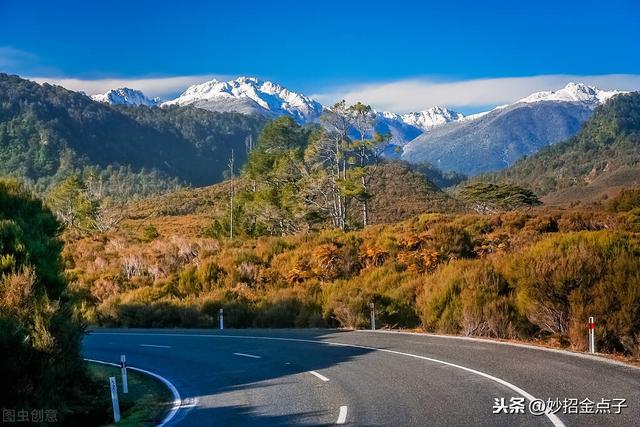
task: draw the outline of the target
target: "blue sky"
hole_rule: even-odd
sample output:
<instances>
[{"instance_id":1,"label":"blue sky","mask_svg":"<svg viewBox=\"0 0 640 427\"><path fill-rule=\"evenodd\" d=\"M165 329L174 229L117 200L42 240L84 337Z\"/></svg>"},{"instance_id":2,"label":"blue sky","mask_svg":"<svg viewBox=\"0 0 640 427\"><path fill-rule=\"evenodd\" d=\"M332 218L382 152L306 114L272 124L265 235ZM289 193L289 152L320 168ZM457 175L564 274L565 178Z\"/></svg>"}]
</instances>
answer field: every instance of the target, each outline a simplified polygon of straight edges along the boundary
<instances>
[{"instance_id":1,"label":"blue sky","mask_svg":"<svg viewBox=\"0 0 640 427\"><path fill-rule=\"evenodd\" d=\"M552 89L570 80L581 79L607 88L640 89L640 7L638 1L437 1L320 1L248 1L240 2L188 1L150 1L0 0L0 70L93 92L113 84L135 84L150 95L171 96L188 85L215 77L229 78L241 75L255 75L327 101L348 94L368 98L374 90L375 103L400 110L439 103L471 110L504 102L535 90ZM406 99L412 84L421 88L437 86L439 91L416 92L428 99ZM455 91L476 90L480 95L466 98ZM401 85L406 91L393 93Z\"/></svg>"}]
</instances>

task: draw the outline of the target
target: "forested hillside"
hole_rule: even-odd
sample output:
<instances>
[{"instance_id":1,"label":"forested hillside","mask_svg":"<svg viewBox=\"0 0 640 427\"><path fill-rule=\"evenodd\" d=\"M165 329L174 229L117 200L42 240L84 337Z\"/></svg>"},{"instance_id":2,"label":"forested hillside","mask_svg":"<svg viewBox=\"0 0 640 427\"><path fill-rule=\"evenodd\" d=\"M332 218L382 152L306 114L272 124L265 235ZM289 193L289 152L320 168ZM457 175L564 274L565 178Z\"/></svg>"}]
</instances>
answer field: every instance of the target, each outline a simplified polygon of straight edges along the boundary
<instances>
[{"instance_id":1,"label":"forested hillside","mask_svg":"<svg viewBox=\"0 0 640 427\"><path fill-rule=\"evenodd\" d=\"M114 107L94 101L82 94L46 84L41 85L15 76L0 74L0 173L18 176L36 184L41 191L68 175L88 172L101 178L106 189L119 196L149 194L181 184L205 185L221 181L233 148L239 166L246 157L246 139L257 134L265 120L234 113L215 113L188 107L157 108L139 107ZM140 186L139 181L148 182L147 186Z\"/></svg>"},{"instance_id":2,"label":"forested hillside","mask_svg":"<svg viewBox=\"0 0 640 427\"><path fill-rule=\"evenodd\" d=\"M562 191L555 199L574 201L580 199L587 200L591 199L596 200L606 194L610 195L624 187L640 183L640 93L634 93L616 96L604 105L596 109L593 116L585 123L581 131L574 137L564 142L544 148L535 155L517 162L514 166L497 173L480 177L477 179L509 182L528 187L538 194L543 195Z\"/></svg>"}]
</instances>

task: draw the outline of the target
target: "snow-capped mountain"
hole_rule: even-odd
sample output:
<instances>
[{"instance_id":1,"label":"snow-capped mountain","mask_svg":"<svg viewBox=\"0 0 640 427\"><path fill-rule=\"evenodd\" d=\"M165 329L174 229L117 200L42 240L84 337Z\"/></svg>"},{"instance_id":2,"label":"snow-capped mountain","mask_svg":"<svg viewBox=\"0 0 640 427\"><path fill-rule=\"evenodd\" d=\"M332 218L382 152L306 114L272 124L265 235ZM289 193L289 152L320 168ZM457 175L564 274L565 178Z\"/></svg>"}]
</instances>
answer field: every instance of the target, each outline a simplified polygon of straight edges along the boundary
<instances>
[{"instance_id":1,"label":"snow-capped mountain","mask_svg":"<svg viewBox=\"0 0 640 427\"><path fill-rule=\"evenodd\" d=\"M259 79L255 77L240 77L234 80L224 81L214 80L191 86L175 99L161 103L162 106L178 105L182 106L189 105L213 111L231 111L249 114L260 114L270 117L289 115L301 124L317 120L325 109L321 104L302 94L291 91L284 87L272 82ZM389 131L392 135L392 144L402 145L427 130L440 125L464 118L460 113L436 106L426 110L401 115L389 112L376 112L376 128L380 131Z\"/></svg>"},{"instance_id":2,"label":"snow-capped mountain","mask_svg":"<svg viewBox=\"0 0 640 427\"><path fill-rule=\"evenodd\" d=\"M436 106L426 110L404 114L401 117L402 121L409 124L426 131L435 127L441 125L464 118L463 114L450 110L444 107Z\"/></svg>"},{"instance_id":3,"label":"snow-capped mountain","mask_svg":"<svg viewBox=\"0 0 640 427\"><path fill-rule=\"evenodd\" d=\"M543 91L535 93L515 102L514 104L521 103L531 103L547 101L568 102L585 104L592 109L605 102L612 97L623 92L615 90L611 91L602 90L592 86L588 86L583 83L578 83L570 82L563 88L556 91Z\"/></svg>"},{"instance_id":4,"label":"snow-capped mountain","mask_svg":"<svg viewBox=\"0 0 640 427\"><path fill-rule=\"evenodd\" d=\"M119 88L117 89L113 89L103 94L92 95L91 98L95 101L118 105L128 105L135 106L139 105L154 106L159 105L160 99L156 98L151 99L145 96L141 91L128 88Z\"/></svg>"},{"instance_id":5,"label":"snow-capped mountain","mask_svg":"<svg viewBox=\"0 0 640 427\"><path fill-rule=\"evenodd\" d=\"M213 111L232 111L249 114L261 114L271 117L285 115L291 116L300 123L310 122L318 118L323 110L323 106L319 103L304 95L289 90L279 85L269 81L264 81L254 77L240 77L236 79L224 82L215 80L191 86L176 99L164 103L161 105L191 105Z\"/></svg>"},{"instance_id":6,"label":"snow-capped mountain","mask_svg":"<svg viewBox=\"0 0 640 427\"><path fill-rule=\"evenodd\" d=\"M403 146L401 158L412 163L428 162L445 171L454 171L472 175L504 168L510 166L523 156L532 154L544 147L567 139L576 134L582 125L592 114L594 109L616 95L625 92L617 91L606 91L580 83L569 83L563 89L535 93L511 104L497 107L487 112L472 115L431 128Z\"/></svg>"},{"instance_id":7,"label":"snow-capped mountain","mask_svg":"<svg viewBox=\"0 0 640 427\"><path fill-rule=\"evenodd\" d=\"M381 134L390 134L391 138L388 142L389 146L385 154L391 157L397 157L398 155L397 146L401 147L402 146L411 140L423 133L422 129L410 124L404 122L401 115L389 112L375 112L375 131Z\"/></svg>"},{"instance_id":8,"label":"snow-capped mountain","mask_svg":"<svg viewBox=\"0 0 640 427\"><path fill-rule=\"evenodd\" d=\"M402 146L423 133L428 131L438 126L454 121L463 119L464 115L440 106L436 106L423 111L407 113L402 115L390 112L376 112L376 130L381 133L391 133L391 139L389 143L393 146L386 152L391 153L396 153L395 146Z\"/></svg>"}]
</instances>

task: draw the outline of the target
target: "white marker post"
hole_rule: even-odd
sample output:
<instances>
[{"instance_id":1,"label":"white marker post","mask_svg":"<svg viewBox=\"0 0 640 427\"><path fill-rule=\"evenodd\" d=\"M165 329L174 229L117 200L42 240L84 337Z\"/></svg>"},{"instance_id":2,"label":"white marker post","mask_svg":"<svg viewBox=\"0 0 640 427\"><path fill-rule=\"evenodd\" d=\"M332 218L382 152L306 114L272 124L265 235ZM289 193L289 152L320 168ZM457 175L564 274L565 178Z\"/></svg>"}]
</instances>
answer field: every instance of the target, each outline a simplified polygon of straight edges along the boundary
<instances>
[{"instance_id":1,"label":"white marker post","mask_svg":"<svg viewBox=\"0 0 640 427\"><path fill-rule=\"evenodd\" d=\"M220 330L224 330L224 319L223 310L224 309L220 308L219 313L219 328Z\"/></svg>"},{"instance_id":2,"label":"white marker post","mask_svg":"<svg viewBox=\"0 0 640 427\"><path fill-rule=\"evenodd\" d=\"M589 352L593 354L594 353L596 353L595 344L595 326L594 317L589 317Z\"/></svg>"},{"instance_id":3,"label":"white marker post","mask_svg":"<svg viewBox=\"0 0 640 427\"><path fill-rule=\"evenodd\" d=\"M118 398L118 393L117 388L116 377L109 377L112 402L114 418L114 422L117 423L120 421L120 414Z\"/></svg>"},{"instance_id":4,"label":"white marker post","mask_svg":"<svg viewBox=\"0 0 640 427\"><path fill-rule=\"evenodd\" d=\"M373 302L371 303L370 304L370 312L371 324L371 328L372 330L376 330L376 326L375 321L376 321L375 316L375 306Z\"/></svg>"},{"instance_id":5,"label":"white marker post","mask_svg":"<svg viewBox=\"0 0 640 427\"><path fill-rule=\"evenodd\" d=\"M121 355L121 364L122 382L123 394L128 394L128 389L127 372L126 359L125 355Z\"/></svg>"}]
</instances>

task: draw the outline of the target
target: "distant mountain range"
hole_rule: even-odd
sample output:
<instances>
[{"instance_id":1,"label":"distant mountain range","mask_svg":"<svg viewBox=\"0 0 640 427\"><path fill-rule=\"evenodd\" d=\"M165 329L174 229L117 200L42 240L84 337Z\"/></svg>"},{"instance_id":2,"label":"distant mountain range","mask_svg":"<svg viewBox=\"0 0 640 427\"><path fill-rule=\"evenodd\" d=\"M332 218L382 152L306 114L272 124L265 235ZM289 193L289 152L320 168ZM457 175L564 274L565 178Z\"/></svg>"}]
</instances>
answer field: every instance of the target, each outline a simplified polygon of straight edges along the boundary
<instances>
[{"instance_id":1,"label":"distant mountain range","mask_svg":"<svg viewBox=\"0 0 640 427\"><path fill-rule=\"evenodd\" d=\"M520 160L510 167L495 173L478 176L476 180L509 183L514 183L531 189L543 197L546 202L557 204L598 201L616 194L620 189L640 184L640 93L636 92L617 96L596 110L575 136L563 142L542 148L539 152Z\"/></svg>"},{"instance_id":2,"label":"distant mountain range","mask_svg":"<svg viewBox=\"0 0 640 427\"><path fill-rule=\"evenodd\" d=\"M91 98L95 101L116 105L121 105L136 106L140 105L151 106L157 106L160 102L160 98L155 98L151 99L145 96L141 91L128 88L119 88L117 89L113 89L103 94L92 95Z\"/></svg>"},{"instance_id":3,"label":"distant mountain range","mask_svg":"<svg viewBox=\"0 0 640 427\"><path fill-rule=\"evenodd\" d=\"M376 112L375 124L375 128L378 132L391 134L391 139L389 142L389 146L386 151L388 156L398 157L402 147L412 140L436 127L464 118L463 114L438 106L436 106L423 111L407 113L402 115L389 112ZM401 147L397 151L395 147Z\"/></svg>"},{"instance_id":4,"label":"distant mountain range","mask_svg":"<svg viewBox=\"0 0 640 427\"><path fill-rule=\"evenodd\" d=\"M188 105L212 111L223 112L235 112L260 115L269 118L285 115L293 117L298 123L303 124L317 121L326 107L306 96L289 90L275 83L252 77L240 77L234 80L224 81L215 80L191 86L175 99L159 103L158 98L150 99L140 91L127 88L119 88L100 95L93 95L91 99L116 105L135 105L160 106L164 107L174 105L183 106ZM401 115L389 112L376 112L376 131L392 134L391 147L401 146L425 132L437 126L464 118L462 114L443 107L436 106L420 112L414 112Z\"/></svg>"},{"instance_id":5,"label":"distant mountain range","mask_svg":"<svg viewBox=\"0 0 640 427\"><path fill-rule=\"evenodd\" d=\"M401 158L411 163L428 162L445 171L455 171L470 175L502 169L511 165L521 158L534 153L546 146L565 140L578 132L583 122L589 118L595 108L620 92L616 91L605 91L582 84L570 83L559 91L538 92L509 105L499 107L487 112L464 118L436 127L414 139L404 146Z\"/></svg>"},{"instance_id":6,"label":"distant mountain range","mask_svg":"<svg viewBox=\"0 0 640 427\"><path fill-rule=\"evenodd\" d=\"M44 190L70 173L94 173L111 180L119 193L146 194L166 186L166 179L198 186L218 182L223 178L232 149L239 167L246 158L247 141L254 140L268 118L287 114L302 123L316 122L324 108L319 103L274 84L252 78L242 78L227 82L211 82L191 87L175 100L161 103L137 91L122 88L92 97L57 86L37 83L0 73L0 173L22 176ZM638 146L631 137L615 144L594 144L604 138L617 141L618 130L628 128L635 132L638 94L623 97L619 91L606 91L573 82L561 90L535 93L512 104L469 116L439 107L402 115L386 112L375 112L377 130L393 135L387 155L410 162L443 185L459 182L459 173L476 174L503 169L517 162L516 167L507 169L501 177L532 187L542 194L571 187L577 182L603 182L600 175L622 182L623 171L613 176L612 170L626 171L624 176L635 176ZM590 157L595 146L599 150L594 163ZM233 108L251 108L238 115ZM551 171L544 168L545 163L554 165ZM588 127L576 139L571 136ZM554 144L567 139L573 143ZM217 108L235 111L208 111Z\"/></svg>"},{"instance_id":7,"label":"distant mountain range","mask_svg":"<svg viewBox=\"0 0 640 427\"><path fill-rule=\"evenodd\" d=\"M578 132L582 123L589 118L596 107L620 92L603 90L580 83L570 83L560 90L535 93L511 104L498 107L490 111L467 116L444 107L436 106L422 111L403 114L388 112L375 112L375 127L378 132L391 134L391 139L384 153L388 157L400 158L410 163L430 163L441 169L470 175L502 169L548 145L567 139ZM163 102L146 97L142 92L123 88L92 96L94 100L114 104L155 106L188 105L216 112L234 112L271 118L287 114L302 124L316 122L326 107L306 96L289 90L277 84L252 77L241 77L227 82L215 80L192 86L175 99Z\"/></svg>"}]
</instances>

